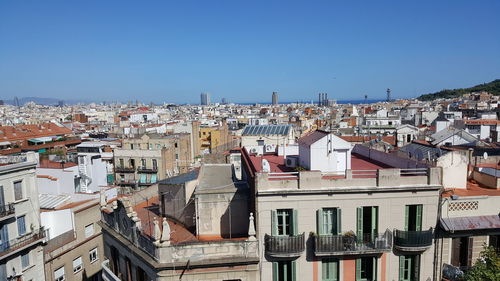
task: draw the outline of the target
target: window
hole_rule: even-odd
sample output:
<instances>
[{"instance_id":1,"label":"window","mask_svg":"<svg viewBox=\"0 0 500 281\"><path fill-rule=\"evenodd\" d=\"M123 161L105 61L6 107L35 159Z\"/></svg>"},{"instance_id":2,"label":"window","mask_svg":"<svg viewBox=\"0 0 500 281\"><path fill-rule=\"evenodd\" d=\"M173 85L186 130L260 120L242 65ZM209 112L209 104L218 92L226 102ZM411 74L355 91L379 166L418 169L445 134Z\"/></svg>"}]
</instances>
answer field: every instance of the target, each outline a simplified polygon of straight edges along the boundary
<instances>
[{"instance_id":1,"label":"window","mask_svg":"<svg viewBox=\"0 0 500 281\"><path fill-rule=\"evenodd\" d=\"M22 181L18 181L14 182L14 183L15 201L22 200L23 198Z\"/></svg>"},{"instance_id":2,"label":"window","mask_svg":"<svg viewBox=\"0 0 500 281\"><path fill-rule=\"evenodd\" d=\"M158 144L156 145L157 149L161 149L161 144Z\"/></svg>"},{"instance_id":3,"label":"window","mask_svg":"<svg viewBox=\"0 0 500 281\"><path fill-rule=\"evenodd\" d=\"M28 267L29 267L30 263L29 254L29 252L26 253L22 255L21 256L21 260L22 268L24 269Z\"/></svg>"},{"instance_id":4,"label":"window","mask_svg":"<svg viewBox=\"0 0 500 281\"><path fill-rule=\"evenodd\" d=\"M364 257L356 260L356 280L359 281L375 281L377 276L377 259L374 257Z\"/></svg>"},{"instance_id":5,"label":"window","mask_svg":"<svg viewBox=\"0 0 500 281\"><path fill-rule=\"evenodd\" d=\"M151 182L152 184L156 183L157 179L157 175L156 174L152 174L151 177Z\"/></svg>"},{"instance_id":6,"label":"window","mask_svg":"<svg viewBox=\"0 0 500 281\"><path fill-rule=\"evenodd\" d=\"M451 261L451 265L462 268L469 268L472 264L473 241L473 237L458 237L456 238L452 238Z\"/></svg>"},{"instance_id":7,"label":"window","mask_svg":"<svg viewBox=\"0 0 500 281\"><path fill-rule=\"evenodd\" d=\"M264 140L257 140L257 145L260 146L264 146Z\"/></svg>"},{"instance_id":8,"label":"window","mask_svg":"<svg viewBox=\"0 0 500 281\"><path fill-rule=\"evenodd\" d=\"M147 183L147 175L145 174L140 174L140 178L139 183Z\"/></svg>"},{"instance_id":9,"label":"window","mask_svg":"<svg viewBox=\"0 0 500 281\"><path fill-rule=\"evenodd\" d=\"M82 261L82 257L81 256L73 260L73 271L75 274L81 271L83 267Z\"/></svg>"},{"instance_id":10,"label":"window","mask_svg":"<svg viewBox=\"0 0 500 281\"><path fill-rule=\"evenodd\" d=\"M119 159L119 165L122 169L124 166L124 159Z\"/></svg>"},{"instance_id":11,"label":"window","mask_svg":"<svg viewBox=\"0 0 500 281\"><path fill-rule=\"evenodd\" d=\"M378 207L375 206L371 207L357 207L357 239L366 242L373 242L377 236L378 220Z\"/></svg>"},{"instance_id":12,"label":"window","mask_svg":"<svg viewBox=\"0 0 500 281\"><path fill-rule=\"evenodd\" d=\"M327 258L322 260L322 281L336 281L338 280L339 268L338 260L329 258Z\"/></svg>"},{"instance_id":13,"label":"window","mask_svg":"<svg viewBox=\"0 0 500 281\"><path fill-rule=\"evenodd\" d=\"M141 159L141 167L142 169L146 169L146 159Z\"/></svg>"},{"instance_id":14,"label":"window","mask_svg":"<svg viewBox=\"0 0 500 281\"><path fill-rule=\"evenodd\" d=\"M89 255L90 263L92 263L98 260L98 253L97 248L95 248L89 251Z\"/></svg>"},{"instance_id":15,"label":"window","mask_svg":"<svg viewBox=\"0 0 500 281\"><path fill-rule=\"evenodd\" d=\"M62 267L54 271L54 277L55 281L63 281L65 280L65 276L64 267Z\"/></svg>"},{"instance_id":16,"label":"window","mask_svg":"<svg viewBox=\"0 0 500 281\"><path fill-rule=\"evenodd\" d=\"M152 166L155 171L157 168L157 160L156 159L152 159Z\"/></svg>"},{"instance_id":17,"label":"window","mask_svg":"<svg viewBox=\"0 0 500 281\"><path fill-rule=\"evenodd\" d=\"M322 208L317 211L317 228L318 234L333 235L337 235L341 233L341 222L340 218L341 210L338 208Z\"/></svg>"},{"instance_id":18,"label":"window","mask_svg":"<svg viewBox=\"0 0 500 281\"><path fill-rule=\"evenodd\" d=\"M175 149L176 148L178 147L178 143L176 142L174 145Z\"/></svg>"},{"instance_id":19,"label":"window","mask_svg":"<svg viewBox=\"0 0 500 281\"><path fill-rule=\"evenodd\" d=\"M134 149L134 144L130 144L130 149Z\"/></svg>"},{"instance_id":20,"label":"window","mask_svg":"<svg viewBox=\"0 0 500 281\"><path fill-rule=\"evenodd\" d=\"M25 216L23 215L24 216L20 216L17 218L18 234L20 236L26 234L26 227Z\"/></svg>"},{"instance_id":21,"label":"window","mask_svg":"<svg viewBox=\"0 0 500 281\"><path fill-rule=\"evenodd\" d=\"M135 159L131 159L130 158L129 163L130 168L135 168Z\"/></svg>"},{"instance_id":22,"label":"window","mask_svg":"<svg viewBox=\"0 0 500 281\"><path fill-rule=\"evenodd\" d=\"M272 235L286 235L291 236L297 234L297 214L296 210L288 209L280 209L272 212Z\"/></svg>"},{"instance_id":23,"label":"window","mask_svg":"<svg viewBox=\"0 0 500 281\"><path fill-rule=\"evenodd\" d=\"M295 261L285 260L286 261L281 261L273 262L273 281L296 281L296 265Z\"/></svg>"},{"instance_id":24,"label":"window","mask_svg":"<svg viewBox=\"0 0 500 281\"><path fill-rule=\"evenodd\" d=\"M399 269L399 281L419 281L419 277L420 255L410 255L406 256L400 256Z\"/></svg>"},{"instance_id":25,"label":"window","mask_svg":"<svg viewBox=\"0 0 500 281\"><path fill-rule=\"evenodd\" d=\"M93 223L91 224L90 224L86 226L85 227L85 238L87 238L93 235L94 233L94 227Z\"/></svg>"},{"instance_id":26,"label":"window","mask_svg":"<svg viewBox=\"0 0 500 281\"><path fill-rule=\"evenodd\" d=\"M152 145L150 142L149 147L150 150L153 149L153 143Z\"/></svg>"},{"instance_id":27,"label":"window","mask_svg":"<svg viewBox=\"0 0 500 281\"><path fill-rule=\"evenodd\" d=\"M179 158L179 156L176 152L175 157L175 159L178 160Z\"/></svg>"},{"instance_id":28,"label":"window","mask_svg":"<svg viewBox=\"0 0 500 281\"><path fill-rule=\"evenodd\" d=\"M405 231L421 231L422 229L422 209L423 205L406 205L405 208Z\"/></svg>"}]
</instances>

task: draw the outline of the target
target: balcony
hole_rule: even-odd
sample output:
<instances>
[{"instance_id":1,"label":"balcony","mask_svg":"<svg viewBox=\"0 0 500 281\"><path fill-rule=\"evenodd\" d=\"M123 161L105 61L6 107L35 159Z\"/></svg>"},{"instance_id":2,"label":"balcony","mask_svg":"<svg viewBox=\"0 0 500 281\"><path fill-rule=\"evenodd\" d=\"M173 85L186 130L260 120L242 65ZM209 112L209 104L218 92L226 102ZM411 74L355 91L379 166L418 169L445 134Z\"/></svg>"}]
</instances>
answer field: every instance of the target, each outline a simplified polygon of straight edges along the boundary
<instances>
[{"instance_id":1,"label":"balcony","mask_svg":"<svg viewBox=\"0 0 500 281\"><path fill-rule=\"evenodd\" d=\"M118 180L117 183L118 185L123 186L134 186L138 183L137 182L136 180L130 180L127 179L123 180Z\"/></svg>"},{"instance_id":2,"label":"balcony","mask_svg":"<svg viewBox=\"0 0 500 281\"><path fill-rule=\"evenodd\" d=\"M47 235L47 231L43 227L23 236L18 237L18 238L3 242L0 245L0 260L25 248L36 244L42 242L41 240L45 239Z\"/></svg>"},{"instance_id":3,"label":"balcony","mask_svg":"<svg viewBox=\"0 0 500 281\"><path fill-rule=\"evenodd\" d=\"M115 275L111 269L109 267L109 260L105 260L101 265L102 265L102 279L105 281L122 281L119 277Z\"/></svg>"},{"instance_id":4,"label":"balcony","mask_svg":"<svg viewBox=\"0 0 500 281\"><path fill-rule=\"evenodd\" d=\"M409 231L395 230L394 235L394 247L399 250L404 251L424 251L429 248L432 244L433 238L433 229L431 228L426 231Z\"/></svg>"},{"instance_id":5,"label":"balcony","mask_svg":"<svg viewBox=\"0 0 500 281\"><path fill-rule=\"evenodd\" d=\"M133 173L135 172L135 168L133 167L115 167L115 172L118 173Z\"/></svg>"},{"instance_id":6,"label":"balcony","mask_svg":"<svg viewBox=\"0 0 500 281\"><path fill-rule=\"evenodd\" d=\"M390 251L392 247L392 234L388 229L386 232L377 234L366 234L361 237L358 237L354 235L314 235L315 248L314 250L316 256L326 256L349 255L372 254L376 254Z\"/></svg>"},{"instance_id":7,"label":"balcony","mask_svg":"<svg viewBox=\"0 0 500 281\"><path fill-rule=\"evenodd\" d=\"M0 206L0 220L4 220L13 217L15 212L14 205L15 204L11 203L6 205Z\"/></svg>"},{"instance_id":8,"label":"balcony","mask_svg":"<svg viewBox=\"0 0 500 281\"><path fill-rule=\"evenodd\" d=\"M274 257L297 257L301 255L305 248L304 233L294 236L275 236L265 235L265 251L267 255Z\"/></svg>"},{"instance_id":9,"label":"balcony","mask_svg":"<svg viewBox=\"0 0 500 281\"><path fill-rule=\"evenodd\" d=\"M158 172L158 168L156 167L151 168L143 167L139 167L138 170L139 173L156 173Z\"/></svg>"}]
</instances>

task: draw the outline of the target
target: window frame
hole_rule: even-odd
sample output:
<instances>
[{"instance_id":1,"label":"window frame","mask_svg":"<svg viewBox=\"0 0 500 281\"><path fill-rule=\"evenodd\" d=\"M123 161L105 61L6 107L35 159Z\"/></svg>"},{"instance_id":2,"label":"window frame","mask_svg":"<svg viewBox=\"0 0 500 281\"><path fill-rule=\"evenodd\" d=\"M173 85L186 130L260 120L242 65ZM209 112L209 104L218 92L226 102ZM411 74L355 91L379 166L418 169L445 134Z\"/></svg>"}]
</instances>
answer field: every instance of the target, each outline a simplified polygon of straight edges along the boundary
<instances>
[{"instance_id":1,"label":"window frame","mask_svg":"<svg viewBox=\"0 0 500 281\"><path fill-rule=\"evenodd\" d=\"M97 247L92 249L89 252L89 259L91 264L99 260L98 249Z\"/></svg>"},{"instance_id":2,"label":"window frame","mask_svg":"<svg viewBox=\"0 0 500 281\"><path fill-rule=\"evenodd\" d=\"M339 268L340 270L339 264L339 260L334 258L325 258L321 260L322 268L322 273L321 280L324 281L338 281L339 279ZM335 275L333 276L326 276L329 271L331 275Z\"/></svg>"},{"instance_id":3,"label":"window frame","mask_svg":"<svg viewBox=\"0 0 500 281\"><path fill-rule=\"evenodd\" d=\"M67 280L65 278L65 271L64 266L60 267L58 269L54 270L54 281L63 281ZM56 273L61 270L62 270L62 275L58 276L57 277Z\"/></svg>"},{"instance_id":4,"label":"window frame","mask_svg":"<svg viewBox=\"0 0 500 281\"><path fill-rule=\"evenodd\" d=\"M30 266L30 252L26 252L25 254L21 254L21 266L23 270L29 268ZM27 263L26 265L26 260L24 259L27 259Z\"/></svg>"},{"instance_id":5,"label":"window frame","mask_svg":"<svg viewBox=\"0 0 500 281\"><path fill-rule=\"evenodd\" d=\"M19 201L24 199L25 198L24 194L23 185L23 180L17 180L13 182L14 198L15 201ZM18 198L18 191L20 194L20 198Z\"/></svg>"},{"instance_id":6,"label":"window frame","mask_svg":"<svg viewBox=\"0 0 500 281\"><path fill-rule=\"evenodd\" d=\"M24 214L25 215L21 215L16 218L16 222L17 226L18 236L23 236L27 234L26 223L26 215ZM23 224L20 224L21 219L22 217L22 220ZM24 230L24 232L21 231Z\"/></svg>"},{"instance_id":7,"label":"window frame","mask_svg":"<svg viewBox=\"0 0 500 281\"><path fill-rule=\"evenodd\" d=\"M73 273L76 274L82 271L83 269L83 260L82 256L80 256L75 259L74 258L72 263L73 269ZM75 266L75 261L78 261L79 259L80 263Z\"/></svg>"},{"instance_id":8,"label":"window frame","mask_svg":"<svg viewBox=\"0 0 500 281\"><path fill-rule=\"evenodd\" d=\"M95 234L94 223L89 223L91 224L86 225L84 229L85 234L85 238L88 238ZM90 227L92 228L92 232L91 230L92 233L88 233L88 229L86 228Z\"/></svg>"}]
</instances>

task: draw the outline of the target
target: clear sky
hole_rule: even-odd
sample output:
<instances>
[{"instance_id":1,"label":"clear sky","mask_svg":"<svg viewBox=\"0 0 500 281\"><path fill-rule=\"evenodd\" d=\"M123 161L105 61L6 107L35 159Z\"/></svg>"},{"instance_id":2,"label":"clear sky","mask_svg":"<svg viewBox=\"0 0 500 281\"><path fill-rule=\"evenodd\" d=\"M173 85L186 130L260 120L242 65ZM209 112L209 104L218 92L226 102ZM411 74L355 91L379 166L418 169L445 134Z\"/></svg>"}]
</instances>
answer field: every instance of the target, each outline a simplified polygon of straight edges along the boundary
<instances>
[{"instance_id":1,"label":"clear sky","mask_svg":"<svg viewBox=\"0 0 500 281\"><path fill-rule=\"evenodd\" d=\"M370 99L385 98L385 88L392 88L394 98L410 97L447 88L466 87L500 78L500 0L342 1L264 1L216 0L138 1L82 0L78 1L2 0L0 4L0 99L29 96L106 101L140 100L146 102L199 103L200 92L209 92L214 103L224 97L233 102L271 102L271 91L278 91L280 101L316 100L318 92L325 92L335 99L362 99L365 93Z\"/></svg>"}]
</instances>

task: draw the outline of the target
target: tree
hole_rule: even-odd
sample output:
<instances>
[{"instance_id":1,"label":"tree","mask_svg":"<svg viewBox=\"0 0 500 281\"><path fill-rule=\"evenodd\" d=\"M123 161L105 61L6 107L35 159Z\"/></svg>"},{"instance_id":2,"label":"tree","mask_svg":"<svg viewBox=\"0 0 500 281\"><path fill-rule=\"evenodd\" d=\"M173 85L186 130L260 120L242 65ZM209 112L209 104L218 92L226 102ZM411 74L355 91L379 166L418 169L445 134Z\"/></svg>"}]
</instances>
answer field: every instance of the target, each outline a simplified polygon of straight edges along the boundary
<instances>
[{"instance_id":1,"label":"tree","mask_svg":"<svg viewBox=\"0 0 500 281\"><path fill-rule=\"evenodd\" d=\"M495 248L493 247L486 247L486 244L483 250L471 270L467 272L465 276L465 280L472 281L496 281L500 280L500 257Z\"/></svg>"}]
</instances>

